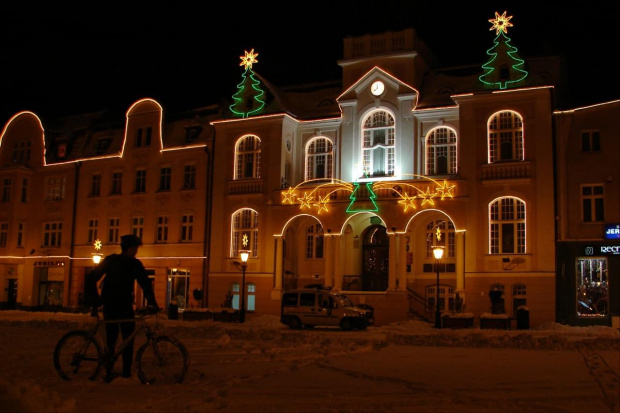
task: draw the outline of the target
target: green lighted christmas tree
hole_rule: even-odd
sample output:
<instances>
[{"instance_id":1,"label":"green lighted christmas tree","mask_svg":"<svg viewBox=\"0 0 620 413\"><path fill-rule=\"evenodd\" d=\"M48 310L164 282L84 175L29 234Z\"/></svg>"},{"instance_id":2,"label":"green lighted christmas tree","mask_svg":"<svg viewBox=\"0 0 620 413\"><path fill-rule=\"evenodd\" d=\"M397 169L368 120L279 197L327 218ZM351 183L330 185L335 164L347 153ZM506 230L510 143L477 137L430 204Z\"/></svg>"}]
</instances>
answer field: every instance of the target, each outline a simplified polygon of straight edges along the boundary
<instances>
[{"instance_id":1,"label":"green lighted christmas tree","mask_svg":"<svg viewBox=\"0 0 620 413\"><path fill-rule=\"evenodd\" d=\"M360 183L355 181L354 185L354 189L349 198L351 201L349 205L346 210L348 212L371 211L371 212L378 211L378 207L375 201L376 195L372 189L372 182L367 182L365 185L368 196L368 198L372 203L372 205L357 198L366 198L364 197L360 197ZM365 171L365 176L368 177L368 176Z\"/></svg>"},{"instance_id":2,"label":"green lighted christmas tree","mask_svg":"<svg viewBox=\"0 0 620 413\"><path fill-rule=\"evenodd\" d=\"M228 107L236 116L247 117L259 113L265 105L263 98L265 93L260 86L260 81L256 78L251 66L259 61L255 60L259 53L254 53L254 48L249 52L245 51L245 56L240 56L241 60L240 66L244 66L245 70L242 76L242 81L237 85L238 91L232 96L234 103Z\"/></svg>"},{"instance_id":3,"label":"green lighted christmas tree","mask_svg":"<svg viewBox=\"0 0 620 413\"><path fill-rule=\"evenodd\" d=\"M511 84L521 81L528 75L527 71L523 70L524 61L517 56L517 48L510 44L511 39L506 36L508 27L514 26L509 22L512 16L506 17L506 11L501 16L495 11L495 19L488 20L493 24L490 30L496 30L496 36L493 47L486 51L490 58L482 67L486 72L478 78L480 81L491 86L499 86L500 89L505 89Z\"/></svg>"}]
</instances>

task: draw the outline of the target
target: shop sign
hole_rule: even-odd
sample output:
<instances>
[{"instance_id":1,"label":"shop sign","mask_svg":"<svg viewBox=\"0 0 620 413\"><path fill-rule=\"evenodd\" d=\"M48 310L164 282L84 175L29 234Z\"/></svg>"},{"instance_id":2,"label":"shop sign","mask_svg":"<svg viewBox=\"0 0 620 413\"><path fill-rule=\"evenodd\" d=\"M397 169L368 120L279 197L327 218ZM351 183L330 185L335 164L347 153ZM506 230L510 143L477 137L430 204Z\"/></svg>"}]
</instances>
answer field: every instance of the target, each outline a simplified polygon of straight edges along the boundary
<instances>
[{"instance_id":1,"label":"shop sign","mask_svg":"<svg viewBox=\"0 0 620 413\"><path fill-rule=\"evenodd\" d=\"M603 245L599 246L586 246L583 253L587 256L602 255L620 255L620 245Z\"/></svg>"},{"instance_id":2,"label":"shop sign","mask_svg":"<svg viewBox=\"0 0 620 413\"><path fill-rule=\"evenodd\" d=\"M607 224L605 227L605 239L620 239L620 224Z\"/></svg>"}]
</instances>

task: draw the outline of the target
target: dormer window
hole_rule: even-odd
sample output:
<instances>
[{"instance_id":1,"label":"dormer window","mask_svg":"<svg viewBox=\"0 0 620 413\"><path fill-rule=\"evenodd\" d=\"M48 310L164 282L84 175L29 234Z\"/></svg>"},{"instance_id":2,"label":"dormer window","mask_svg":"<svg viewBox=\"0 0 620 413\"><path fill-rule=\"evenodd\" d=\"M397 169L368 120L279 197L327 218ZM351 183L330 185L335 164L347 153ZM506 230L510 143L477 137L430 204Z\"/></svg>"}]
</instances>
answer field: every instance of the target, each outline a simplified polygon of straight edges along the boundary
<instances>
[{"instance_id":1,"label":"dormer window","mask_svg":"<svg viewBox=\"0 0 620 413\"><path fill-rule=\"evenodd\" d=\"M191 127L186 127L186 134L185 138L186 142L191 142L196 140L199 136L203 129L202 127L198 126L189 126Z\"/></svg>"},{"instance_id":2,"label":"dormer window","mask_svg":"<svg viewBox=\"0 0 620 413\"><path fill-rule=\"evenodd\" d=\"M57 156L59 159L63 159L66 157L67 151L67 146L64 142L63 144L59 144L57 150Z\"/></svg>"},{"instance_id":3,"label":"dormer window","mask_svg":"<svg viewBox=\"0 0 620 413\"><path fill-rule=\"evenodd\" d=\"M111 142L111 139L109 138L105 138L103 139L99 139L97 142L97 144L96 149L97 153L102 153L106 151L109 147Z\"/></svg>"},{"instance_id":4,"label":"dormer window","mask_svg":"<svg viewBox=\"0 0 620 413\"><path fill-rule=\"evenodd\" d=\"M145 128L138 128L136 131L135 147L143 147L150 146L151 142L152 132L152 127L147 127Z\"/></svg>"}]
</instances>

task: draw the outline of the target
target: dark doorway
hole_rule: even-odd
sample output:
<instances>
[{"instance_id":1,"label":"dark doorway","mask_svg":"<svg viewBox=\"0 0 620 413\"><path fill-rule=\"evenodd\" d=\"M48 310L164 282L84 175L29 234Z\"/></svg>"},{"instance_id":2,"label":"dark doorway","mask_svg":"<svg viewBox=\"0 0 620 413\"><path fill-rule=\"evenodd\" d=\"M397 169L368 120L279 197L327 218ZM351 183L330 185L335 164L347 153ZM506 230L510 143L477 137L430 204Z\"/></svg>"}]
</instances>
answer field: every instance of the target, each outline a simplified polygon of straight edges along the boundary
<instances>
[{"instance_id":1,"label":"dark doorway","mask_svg":"<svg viewBox=\"0 0 620 413\"><path fill-rule=\"evenodd\" d=\"M16 309L17 303L17 296L18 280L16 279L8 279L7 297L7 309L11 310L12 309Z\"/></svg>"},{"instance_id":2,"label":"dark doorway","mask_svg":"<svg viewBox=\"0 0 620 413\"><path fill-rule=\"evenodd\" d=\"M386 228L380 225L373 225L366 230L363 237L362 272L362 291L384 291L388 288L389 268L389 239L387 235Z\"/></svg>"}]
</instances>

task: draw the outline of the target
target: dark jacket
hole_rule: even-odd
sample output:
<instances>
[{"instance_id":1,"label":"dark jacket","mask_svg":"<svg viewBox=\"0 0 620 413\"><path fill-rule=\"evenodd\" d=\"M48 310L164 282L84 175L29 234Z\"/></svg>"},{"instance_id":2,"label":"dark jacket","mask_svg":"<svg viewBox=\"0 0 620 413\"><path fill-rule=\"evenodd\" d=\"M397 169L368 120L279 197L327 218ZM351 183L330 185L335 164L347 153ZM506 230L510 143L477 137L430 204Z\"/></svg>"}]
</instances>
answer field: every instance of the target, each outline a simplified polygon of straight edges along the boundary
<instances>
[{"instance_id":1,"label":"dark jacket","mask_svg":"<svg viewBox=\"0 0 620 413\"><path fill-rule=\"evenodd\" d=\"M110 310L114 308L126 308L134 304L134 282L137 281L144 293L148 305L156 307L157 306L151 282L141 261L133 257L126 256L121 254L113 254L108 256L92 271L85 278L85 301L88 306L97 307L103 303L104 309ZM100 296L97 287L98 282L105 275L102 285Z\"/></svg>"}]
</instances>

